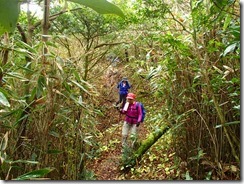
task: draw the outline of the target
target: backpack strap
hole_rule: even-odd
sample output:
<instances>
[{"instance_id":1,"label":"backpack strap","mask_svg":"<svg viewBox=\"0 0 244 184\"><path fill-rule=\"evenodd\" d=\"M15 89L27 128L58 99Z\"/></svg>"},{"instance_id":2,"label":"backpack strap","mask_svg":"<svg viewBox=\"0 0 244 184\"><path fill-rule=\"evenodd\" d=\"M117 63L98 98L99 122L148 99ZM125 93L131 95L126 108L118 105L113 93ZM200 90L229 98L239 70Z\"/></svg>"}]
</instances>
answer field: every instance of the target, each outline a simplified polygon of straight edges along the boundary
<instances>
[{"instance_id":1,"label":"backpack strap","mask_svg":"<svg viewBox=\"0 0 244 184\"><path fill-rule=\"evenodd\" d=\"M143 110L140 102L136 102L136 108L137 108L137 111L138 111L140 105L141 106L140 108L141 108L141 112ZM142 118L143 118L143 112L142 112L141 122L143 120ZM138 112L139 113L139 112Z\"/></svg>"},{"instance_id":2,"label":"backpack strap","mask_svg":"<svg viewBox=\"0 0 244 184\"><path fill-rule=\"evenodd\" d=\"M139 104L139 102L136 102L136 107L138 110Z\"/></svg>"},{"instance_id":3,"label":"backpack strap","mask_svg":"<svg viewBox=\"0 0 244 184\"><path fill-rule=\"evenodd\" d=\"M140 105L140 102L136 102L136 105L137 111Z\"/></svg>"}]
</instances>

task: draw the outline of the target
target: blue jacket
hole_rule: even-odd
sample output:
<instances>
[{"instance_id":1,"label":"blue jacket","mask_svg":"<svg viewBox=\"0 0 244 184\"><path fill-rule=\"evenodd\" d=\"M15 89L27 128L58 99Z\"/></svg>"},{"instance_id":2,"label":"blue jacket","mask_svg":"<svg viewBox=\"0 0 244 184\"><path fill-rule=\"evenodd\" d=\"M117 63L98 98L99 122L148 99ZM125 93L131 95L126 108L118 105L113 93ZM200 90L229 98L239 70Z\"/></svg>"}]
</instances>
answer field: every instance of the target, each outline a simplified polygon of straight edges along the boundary
<instances>
[{"instance_id":1,"label":"blue jacket","mask_svg":"<svg viewBox=\"0 0 244 184\"><path fill-rule=\"evenodd\" d=\"M123 81L120 81L117 86L117 87L119 90L119 94L128 94L128 90L132 87L131 86L128 81L126 81L126 85L124 87L123 85Z\"/></svg>"}]
</instances>

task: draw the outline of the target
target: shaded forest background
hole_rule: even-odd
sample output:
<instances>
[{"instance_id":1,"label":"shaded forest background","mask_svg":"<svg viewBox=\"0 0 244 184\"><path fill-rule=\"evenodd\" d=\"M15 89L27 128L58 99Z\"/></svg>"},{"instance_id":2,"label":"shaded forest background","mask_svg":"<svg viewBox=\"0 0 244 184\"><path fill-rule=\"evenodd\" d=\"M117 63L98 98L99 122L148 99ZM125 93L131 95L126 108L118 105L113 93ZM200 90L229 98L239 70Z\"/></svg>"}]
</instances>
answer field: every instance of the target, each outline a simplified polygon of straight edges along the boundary
<instances>
[{"instance_id":1,"label":"shaded forest background","mask_svg":"<svg viewBox=\"0 0 244 184\"><path fill-rule=\"evenodd\" d=\"M139 180L240 180L240 2L233 0L176 0L172 1L144 0L131 1L119 0L111 1L124 12L125 17L112 14L100 14L92 9L79 4L63 1L54 4L39 0L35 2L42 7L46 4L43 17L38 17L30 11L21 11L14 32L2 34L0 46L1 55L0 86L0 180L46 179L59 180L99 180L94 166L112 154L117 162L115 175L120 174L115 179L110 176L104 179ZM118 97L116 87L122 77L127 77L132 85L131 91L137 94L137 100L143 102L147 111L145 121L140 130L140 141L146 140L150 134L168 127L168 131L157 139L142 157L139 163L125 172L123 168L127 165L120 156L120 132L122 117L113 106ZM29 3L23 2L24 7Z\"/></svg>"}]
</instances>

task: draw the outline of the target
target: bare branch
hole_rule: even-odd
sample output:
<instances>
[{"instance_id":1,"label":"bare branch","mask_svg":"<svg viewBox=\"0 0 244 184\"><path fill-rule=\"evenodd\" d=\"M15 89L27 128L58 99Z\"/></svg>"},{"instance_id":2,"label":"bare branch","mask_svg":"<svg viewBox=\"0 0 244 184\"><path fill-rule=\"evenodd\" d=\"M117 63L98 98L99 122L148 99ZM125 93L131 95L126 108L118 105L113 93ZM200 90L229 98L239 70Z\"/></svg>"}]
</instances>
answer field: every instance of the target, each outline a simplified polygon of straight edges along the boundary
<instances>
[{"instance_id":1,"label":"bare branch","mask_svg":"<svg viewBox=\"0 0 244 184\"><path fill-rule=\"evenodd\" d=\"M95 49L105 46L110 46L117 45L125 43L125 44L129 44L129 42L119 42L115 43L103 43L94 47L94 49Z\"/></svg>"},{"instance_id":2,"label":"bare branch","mask_svg":"<svg viewBox=\"0 0 244 184\"><path fill-rule=\"evenodd\" d=\"M191 32L187 30L185 26L180 22L182 21L177 20L171 11L168 9L168 10L171 15L173 19L174 20L182 26L183 30L190 34L191 34Z\"/></svg>"}]
</instances>

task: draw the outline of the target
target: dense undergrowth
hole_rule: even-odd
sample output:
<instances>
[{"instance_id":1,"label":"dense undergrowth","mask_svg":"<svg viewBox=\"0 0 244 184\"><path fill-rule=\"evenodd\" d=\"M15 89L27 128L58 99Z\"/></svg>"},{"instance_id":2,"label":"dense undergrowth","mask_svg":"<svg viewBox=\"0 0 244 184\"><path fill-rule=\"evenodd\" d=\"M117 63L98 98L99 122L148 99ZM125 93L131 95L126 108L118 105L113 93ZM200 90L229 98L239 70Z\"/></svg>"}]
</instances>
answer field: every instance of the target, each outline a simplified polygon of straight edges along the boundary
<instances>
[{"instance_id":1,"label":"dense undergrowth","mask_svg":"<svg viewBox=\"0 0 244 184\"><path fill-rule=\"evenodd\" d=\"M191 154L183 151L189 149L187 148L182 149L182 141L184 142L187 135L183 127L186 121L191 122L187 113L179 114L176 117L177 111L172 113L169 107L169 102L170 98L160 97L157 90L154 94L155 81L148 79L152 72L144 69L142 73L138 73L138 68L133 68L135 62L127 63L122 65L119 70L124 72L123 76L127 76L131 82L133 87L131 91L137 94L137 100L143 102L147 110L147 117L142 129L140 131L140 135L141 141L146 139L150 132L152 132L166 124L170 125L171 129L159 139L156 142L143 156L141 160L132 168L128 170L123 169L125 165L131 163L126 163L126 157L131 157L132 151L127 155L121 156L121 122L122 118L116 110L110 107L107 111L102 124L106 124L106 129L102 131L102 137L100 140L102 144L101 148L102 160L109 160L113 156L117 163L110 172L115 174L115 176L105 174L107 167L104 171L96 169L97 176L104 179L103 175L108 177L104 178L108 180L112 179L119 180L193 180L196 174L197 178L203 180L214 180L219 178L220 176L216 169L206 165L211 163L206 153L199 149L195 156L190 157L187 159L184 155ZM239 177L238 165L234 164L225 167L225 173L226 173L222 179L229 180L238 179ZM108 103L109 107L117 100L116 97L117 91L113 88L111 95L113 96L113 100ZM160 73L159 71L154 77L160 75L164 81L164 76L167 76L166 72ZM196 161L198 161L197 174L192 164ZM159 65L151 65L150 70L157 70ZM116 88L116 82L112 87ZM96 163L94 167L98 167Z\"/></svg>"},{"instance_id":2,"label":"dense undergrowth","mask_svg":"<svg viewBox=\"0 0 244 184\"><path fill-rule=\"evenodd\" d=\"M121 1L116 1L126 13L126 18L116 17L112 15L101 15L89 8L77 4L56 4L49 0L36 1L38 3L52 3L46 7L42 17L49 18L44 21L29 11L20 13L16 29L8 34L1 25L0 62L0 176L2 180L92 180L138 180L240 180L240 154L241 150L240 113L241 96L240 39L240 7L238 1L193 0L175 1L161 0L135 1L131 5ZM126 157L121 157L121 130L123 117L113 106L118 97L116 85L122 77L127 77L132 85L131 91L137 95L137 100L143 103L147 111L145 122L140 127L140 139L145 140L151 132L160 132L165 126L170 127L168 131L152 142L151 146L136 164L135 166L125 170L125 166L131 165ZM19 1L2 0L1 13L10 20L0 20L0 24L9 26L15 23L17 14L9 14L7 6L17 9ZM103 6L99 7L107 11L108 2L104 1ZM89 1L93 8L97 9L96 1ZM113 6L116 13L121 10ZM23 3L29 5L29 0Z\"/></svg>"}]
</instances>

